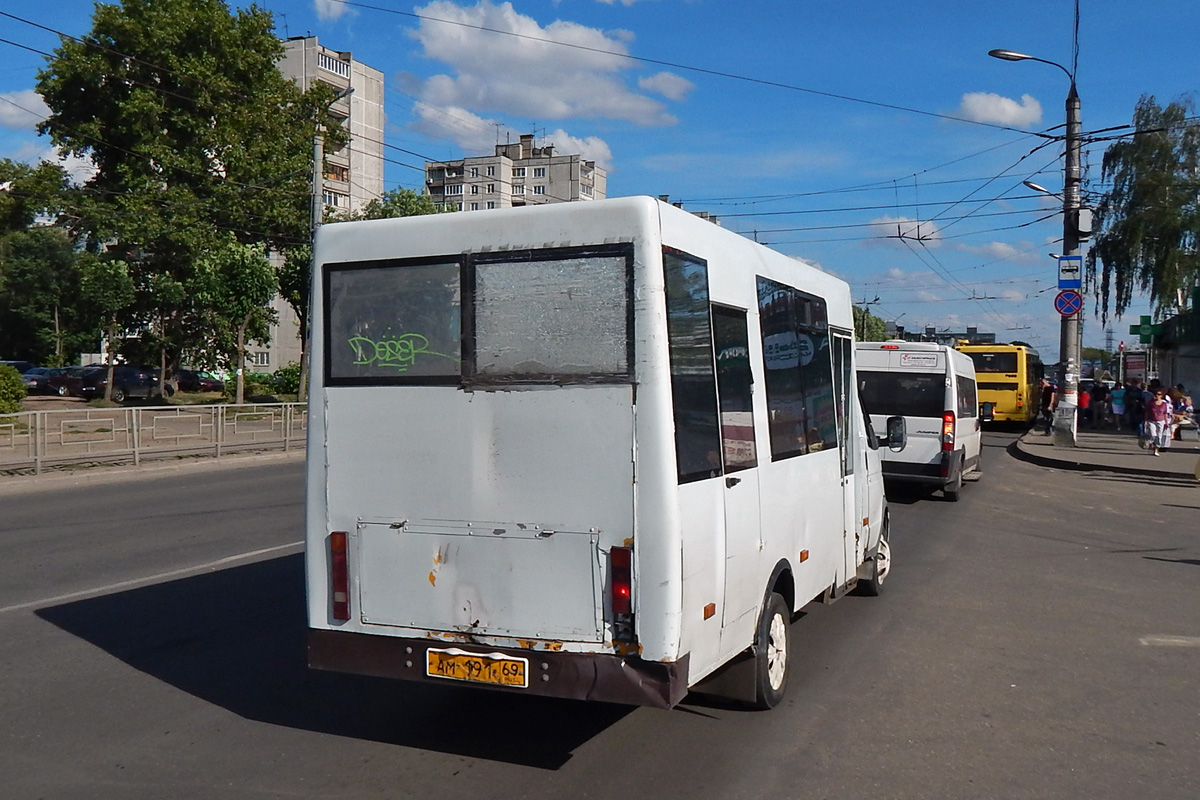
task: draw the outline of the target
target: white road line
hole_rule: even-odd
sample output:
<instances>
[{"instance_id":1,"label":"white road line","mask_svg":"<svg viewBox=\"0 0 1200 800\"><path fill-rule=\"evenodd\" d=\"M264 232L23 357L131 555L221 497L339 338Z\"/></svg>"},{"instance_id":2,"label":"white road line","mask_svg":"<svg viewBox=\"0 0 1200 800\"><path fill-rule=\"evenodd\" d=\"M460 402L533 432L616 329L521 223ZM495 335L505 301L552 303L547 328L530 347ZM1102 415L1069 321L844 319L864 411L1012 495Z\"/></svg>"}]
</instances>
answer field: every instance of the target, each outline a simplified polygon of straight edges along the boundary
<instances>
[{"instance_id":1,"label":"white road line","mask_svg":"<svg viewBox=\"0 0 1200 800\"><path fill-rule=\"evenodd\" d=\"M1148 646L1187 647L1200 647L1200 637L1165 635L1155 635L1140 638L1140 644Z\"/></svg>"},{"instance_id":2,"label":"white road line","mask_svg":"<svg viewBox=\"0 0 1200 800\"><path fill-rule=\"evenodd\" d=\"M118 590L156 583L166 579L213 570L226 565L255 558L264 555L295 548L302 548L304 542L300 541L230 556L212 562L112 584L105 586L11 606L0 608L0 614L16 611L42 607L72 600L102 595Z\"/></svg>"}]
</instances>

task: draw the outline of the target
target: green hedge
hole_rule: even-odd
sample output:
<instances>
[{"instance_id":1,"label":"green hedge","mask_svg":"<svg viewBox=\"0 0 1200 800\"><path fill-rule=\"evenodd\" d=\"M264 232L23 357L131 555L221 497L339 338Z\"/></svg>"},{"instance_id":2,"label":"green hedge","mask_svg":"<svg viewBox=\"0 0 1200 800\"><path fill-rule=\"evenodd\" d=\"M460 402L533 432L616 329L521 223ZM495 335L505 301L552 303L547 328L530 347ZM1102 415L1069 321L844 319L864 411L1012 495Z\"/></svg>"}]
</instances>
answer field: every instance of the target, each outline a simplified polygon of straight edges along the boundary
<instances>
[{"instance_id":1,"label":"green hedge","mask_svg":"<svg viewBox=\"0 0 1200 800\"><path fill-rule=\"evenodd\" d=\"M10 414L20 412L22 408L22 402L27 393L21 374L13 367L6 365L0 365L0 414Z\"/></svg>"}]
</instances>

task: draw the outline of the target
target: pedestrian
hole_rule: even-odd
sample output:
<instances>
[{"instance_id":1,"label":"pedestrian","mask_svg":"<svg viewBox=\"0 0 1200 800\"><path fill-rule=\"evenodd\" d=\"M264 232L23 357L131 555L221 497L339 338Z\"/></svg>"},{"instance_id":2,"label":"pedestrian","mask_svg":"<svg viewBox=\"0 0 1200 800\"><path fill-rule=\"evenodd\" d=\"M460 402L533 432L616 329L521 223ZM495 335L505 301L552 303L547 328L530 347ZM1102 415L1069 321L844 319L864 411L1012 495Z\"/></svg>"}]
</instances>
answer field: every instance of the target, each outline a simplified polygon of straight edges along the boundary
<instances>
[{"instance_id":1,"label":"pedestrian","mask_svg":"<svg viewBox=\"0 0 1200 800\"><path fill-rule=\"evenodd\" d=\"M1127 387L1126 400L1126 406L1128 419L1130 426L1138 437L1142 437L1144 426L1144 411L1143 396L1144 392L1140 380L1134 378Z\"/></svg>"},{"instance_id":2,"label":"pedestrian","mask_svg":"<svg viewBox=\"0 0 1200 800\"><path fill-rule=\"evenodd\" d=\"M1092 423L1091 403L1092 397L1089 390L1078 391L1077 399L1078 413L1078 427L1082 427L1085 422Z\"/></svg>"},{"instance_id":3,"label":"pedestrian","mask_svg":"<svg viewBox=\"0 0 1200 800\"><path fill-rule=\"evenodd\" d=\"M1108 400L1109 390L1107 385L1102 381L1096 380L1091 389L1091 402L1092 424L1093 428L1102 428L1106 426L1108 414Z\"/></svg>"},{"instance_id":4,"label":"pedestrian","mask_svg":"<svg viewBox=\"0 0 1200 800\"><path fill-rule=\"evenodd\" d=\"M1056 388L1052 382L1047 379L1042 379L1042 384L1040 402L1040 410L1041 418L1044 423L1044 435L1050 436L1053 429L1054 415L1054 411L1057 405L1057 393Z\"/></svg>"},{"instance_id":5,"label":"pedestrian","mask_svg":"<svg viewBox=\"0 0 1200 800\"><path fill-rule=\"evenodd\" d=\"M1125 406L1126 392L1124 385L1118 383L1114 388L1110 395L1110 402L1112 414L1117 431L1120 432L1122 428L1122 420L1126 410Z\"/></svg>"},{"instance_id":6,"label":"pedestrian","mask_svg":"<svg viewBox=\"0 0 1200 800\"><path fill-rule=\"evenodd\" d=\"M1144 435L1148 440L1147 445L1153 456L1160 456L1160 450L1169 446L1169 438L1171 430L1172 410L1170 402L1166 399L1165 391L1159 386L1155 391L1150 402L1146 404L1144 415Z\"/></svg>"}]
</instances>

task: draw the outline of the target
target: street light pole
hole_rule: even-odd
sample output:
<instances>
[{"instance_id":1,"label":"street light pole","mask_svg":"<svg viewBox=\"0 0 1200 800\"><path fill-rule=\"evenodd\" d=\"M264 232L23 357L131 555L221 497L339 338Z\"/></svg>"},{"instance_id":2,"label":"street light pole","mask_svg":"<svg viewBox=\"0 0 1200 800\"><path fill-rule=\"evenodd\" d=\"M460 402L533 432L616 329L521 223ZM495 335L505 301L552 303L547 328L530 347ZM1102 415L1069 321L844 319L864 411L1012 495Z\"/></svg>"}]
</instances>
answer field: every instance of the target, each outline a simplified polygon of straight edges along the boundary
<instances>
[{"instance_id":1,"label":"street light pole","mask_svg":"<svg viewBox=\"0 0 1200 800\"><path fill-rule=\"evenodd\" d=\"M1075 76L1064 66L1055 62L1008 50L997 49L989 51L990 56L1009 61L1031 60L1057 67L1065 73L1071 81L1065 106L1066 112L1063 206L1063 256L1079 256L1081 239L1079 224L1081 204L1081 177L1080 162L1081 140L1081 103L1077 90ZM1079 376L1081 353L1082 310L1068 316L1062 316L1060 327L1060 354L1058 374L1058 404L1054 420L1055 445L1077 446L1077 416Z\"/></svg>"}]
</instances>

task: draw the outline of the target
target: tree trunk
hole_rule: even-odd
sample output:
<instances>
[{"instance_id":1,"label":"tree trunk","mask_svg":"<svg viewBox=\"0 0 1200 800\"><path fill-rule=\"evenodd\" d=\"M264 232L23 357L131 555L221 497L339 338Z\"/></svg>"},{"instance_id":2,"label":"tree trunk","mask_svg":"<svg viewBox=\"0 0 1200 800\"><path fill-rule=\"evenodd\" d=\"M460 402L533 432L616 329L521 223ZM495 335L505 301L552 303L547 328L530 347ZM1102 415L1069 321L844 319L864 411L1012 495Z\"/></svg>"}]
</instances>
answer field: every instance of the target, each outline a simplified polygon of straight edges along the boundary
<instances>
[{"instance_id":1,"label":"tree trunk","mask_svg":"<svg viewBox=\"0 0 1200 800\"><path fill-rule=\"evenodd\" d=\"M236 392L235 403L239 405L244 404L244 378L245 356L244 347L245 333L253 312L247 314L243 322L238 328L237 341L237 363Z\"/></svg>"},{"instance_id":2,"label":"tree trunk","mask_svg":"<svg viewBox=\"0 0 1200 800\"><path fill-rule=\"evenodd\" d=\"M113 343L115 339L117 326L115 315L110 322L108 330L107 353L105 353L108 364L104 399L108 402L112 401L113 384L115 377L115 365L113 347Z\"/></svg>"}]
</instances>

